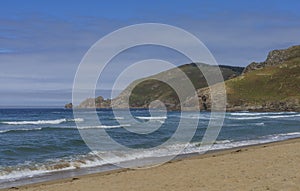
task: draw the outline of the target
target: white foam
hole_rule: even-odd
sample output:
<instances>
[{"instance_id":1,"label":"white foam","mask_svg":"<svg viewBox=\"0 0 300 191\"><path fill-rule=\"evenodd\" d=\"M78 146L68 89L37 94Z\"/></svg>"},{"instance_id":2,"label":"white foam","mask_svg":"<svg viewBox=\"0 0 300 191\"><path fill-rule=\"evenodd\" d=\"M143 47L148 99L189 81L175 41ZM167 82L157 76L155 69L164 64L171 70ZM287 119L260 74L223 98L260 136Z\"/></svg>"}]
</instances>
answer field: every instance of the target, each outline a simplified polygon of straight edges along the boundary
<instances>
[{"instance_id":1,"label":"white foam","mask_svg":"<svg viewBox=\"0 0 300 191\"><path fill-rule=\"evenodd\" d=\"M35 170L31 170L30 168L25 168L21 170L14 170L10 172L8 172L2 171L0 174L0 180L16 180L21 178L32 177L36 176L37 175L41 175L47 173L58 171L67 170L75 169L75 167L73 166L68 167L60 169L54 170L47 170L46 167L42 166L40 168Z\"/></svg>"},{"instance_id":2,"label":"white foam","mask_svg":"<svg viewBox=\"0 0 300 191\"><path fill-rule=\"evenodd\" d=\"M300 114L295 114L297 115L284 115L270 116L266 116L266 118L270 118L274 119L279 118L285 118L296 117L300 117Z\"/></svg>"},{"instance_id":3,"label":"white foam","mask_svg":"<svg viewBox=\"0 0 300 191\"><path fill-rule=\"evenodd\" d=\"M288 114L294 114L298 112L233 112L231 113L230 114L230 115L235 116L252 116L267 115L273 115Z\"/></svg>"},{"instance_id":4,"label":"white foam","mask_svg":"<svg viewBox=\"0 0 300 191\"><path fill-rule=\"evenodd\" d=\"M28 121L5 121L1 122L2 124L15 125L34 125L51 124L60 124L66 122L82 122L85 120L81 118L72 119L68 119L62 118L64 119L47 120Z\"/></svg>"},{"instance_id":5,"label":"white foam","mask_svg":"<svg viewBox=\"0 0 300 191\"><path fill-rule=\"evenodd\" d=\"M11 129L1 130L0 133L5 133L15 131L33 131L42 130L42 128L24 128L22 129Z\"/></svg>"},{"instance_id":6,"label":"white foam","mask_svg":"<svg viewBox=\"0 0 300 191\"><path fill-rule=\"evenodd\" d=\"M114 119L118 120L122 120L126 118L122 117L114 117Z\"/></svg>"},{"instance_id":7,"label":"white foam","mask_svg":"<svg viewBox=\"0 0 300 191\"><path fill-rule=\"evenodd\" d=\"M290 138L300 137L300 132L291 132L289 133L277 134L260 137L256 139L252 140L235 141L231 140L217 140L212 146L208 145L199 146L200 144L199 142L187 144L182 143L174 144L159 148L147 149L137 149L133 151L94 151L89 153L85 155L76 156L72 159L63 159L66 160L62 163L67 163L70 165L66 166L62 165L62 168L49 170L49 164L33 164L36 169L32 170L27 166L29 165L24 163L25 167L16 167L16 170L4 171L6 170L0 168L0 179L5 180L13 180L26 177L30 177L47 173L65 170L69 170L77 168L82 168L99 166L104 165L110 163L118 163L143 159L154 157L158 157L173 156L177 154L183 146L186 146L184 150L180 154L200 153L207 150L216 150L232 148L250 145L259 144L283 140ZM115 156L106 161L105 161L98 157L106 154L109 156ZM62 159L55 159L51 162L50 167L55 165L61 163Z\"/></svg>"},{"instance_id":8,"label":"white foam","mask_svg":"<svg viewBox=\"0 0 300 191\"><path fill-rule=\"evenodd\" d=\"M228 119L237 120L252 120L257 119L261 119L264 117L258 117L260 116L256 117L228 117Z\"/></svg>"},{"instance_id":9,"label":"white foam","mask_svg":"<svg viewBox=\"0 0 300 191\"><path fill-rule=\"evenodd\" d=\"M85 121L84 120L83 118L76 118L74 119L67 119L67 121L81 122Z\"/></svg>"},{"instance_id":10,"label":"white foam","mask_svg":"<svg viewBox=\"0 0 300 191\"><path fill-rule=\"evenodd\" d=\"M296 114L292 115L290 114L286 114L288 115L268 115L262 116L264 115L260 116L253 116L247 117L249 116L241 117L228 117L228 119L237 120L247 120L262 119L272 119L283 118L287 118L300 117L300 114Z\"/></svg>"},{"instance_id":11,"label":"white foam","mask_svg":"<svg viewBox=\"0 0 300 191\"><path fill-rule=\"evenodd\" d=\"M218 144L222 144L229 143L233 140L218 140L214 143Z\"/></svg>"},{"instance_id":12,"label":"white foam","mask_svg":"<svg viewBox=\"0 0 300 191\"><path fill-rule=\"evenodd\" d=\"M158 120L167 119L167 117L165 116L160 116L150 117L140 116L136 116L136 118L144 120Z\"/></svg>"},{"instance_id":13,"label":"white foam","mask_svg":"<svg viewBox=\"0 0 300 191\"><path fill-rule=\"evenodd\" d=\"M129 127L132 125L128 124L122 124L120 125L114 125L108 126L110 125L91 126L81 126L75 127L77 126L65 127L47 127L41 128L43 127L35 128L28 128L10 129L0 130L0 133L4 133L18 131L34 131L46 129L78 129L82 130L95 129L107 129L114 128Z\"/></svg>"},{"instance_id":14,"label":"white foam","mask_svg":"<svg viewBox=\"0 0 300 191\"><path fill-rule=\"evenodd\" d=\"M265 136L266 139L270 139L275 141L279 140L283 140L289 138L295 138L300 136L300 132L291 132L289 133L276 134L274 135Z\"/></svg>"},{"instance_id":15,"label":"white foam","mask_svg":"<svg viewBox=\"0 0 300 191\"><path fill-rule=\"evenodd\" d=\"M262 122L258 123L254 123L254 125L259 126L264 126L266 124Z\"/></svg>"},{"instance_id":16,"label":"white foam","mask_svg":"<svg viewBox=\"0 0 300 191\"><path fill-rule=\"evenodd\" d=\"M81 130L88 129L103 129L118 128L125 127L129 127L132 125L128 124L124 124L120 125L114 125L108 126L108 125L92 126L86 126L76 127Z\"/></svg>"},{"instance_id":17,"label":"white foam","mask_svg":"<svg viewBox=\"0 0 300 191\"><path fill-rule=\"evenodd\" d=\"M254 113L244 112L241 112L237 113L230 113L230 115L235 116L253 116L262 115L266 115L266 113Z\"/></svg>"}]
</instances>

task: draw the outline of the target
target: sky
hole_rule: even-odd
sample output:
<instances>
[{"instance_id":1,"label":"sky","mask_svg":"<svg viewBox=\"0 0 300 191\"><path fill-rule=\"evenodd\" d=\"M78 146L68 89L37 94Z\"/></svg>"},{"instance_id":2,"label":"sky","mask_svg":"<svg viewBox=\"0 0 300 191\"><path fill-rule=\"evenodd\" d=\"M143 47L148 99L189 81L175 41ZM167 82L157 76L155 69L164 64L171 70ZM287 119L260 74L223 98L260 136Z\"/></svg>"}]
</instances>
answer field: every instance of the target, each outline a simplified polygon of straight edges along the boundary
<instances>
[{"instance_id":1,"label":"sky","mask_svg":"<svg viewBox=\"0 0 300 191\"><path fill-rule=\"evenodd\" d=\"M102 37L122 27L134 24L147 23L162 23L176 26L188 31L201 40L212 53L219 64L237 66L246 66L254 61L259 62L265 59L269 51L300 44L300 1L294 0L280 1L276 0L252 1L231 0L223 1L180 0L164 1L123 1L119 0L101 1L76 0L72 1L48 0L41 1L37 0L12 0L1 2L0 13L0 107L19 107L42 106L61 107L66 103L71 101L71 94L75 73L82 58L91 46ZM117 75L121 64L132 62L132 59L149 58L154 55L167 59L172 57L176 65L185 64L183 59L169 56L168 50L161 51L153 47L148 49L142 49L130 52L116 60L112 67L107 70L107 74L103 76L103 83L98 85L98 93L108 98L107 90L114 80L111 76Z\"/></svg>"}]
</instances>

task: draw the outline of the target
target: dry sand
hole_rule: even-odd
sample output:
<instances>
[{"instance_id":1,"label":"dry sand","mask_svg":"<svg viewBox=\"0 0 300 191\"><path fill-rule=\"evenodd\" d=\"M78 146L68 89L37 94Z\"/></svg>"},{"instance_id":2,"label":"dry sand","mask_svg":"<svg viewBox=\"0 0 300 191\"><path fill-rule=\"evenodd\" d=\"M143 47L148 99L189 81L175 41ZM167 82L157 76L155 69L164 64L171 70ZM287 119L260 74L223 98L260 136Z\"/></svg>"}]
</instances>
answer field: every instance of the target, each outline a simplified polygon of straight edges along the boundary
<instances>
[{"instance_id":1,"label":"dry sand","mask_svg":"<svg viewBox=\"0 0 300 191\"><path fill-rule=\"evenodd\" d=\"M287 191L291 190L300 191L300 139L295 139L276 143L248 147L217 152L168 163L158 167L140 170L124 170L115 172L103 173L82 176L77 178L48 182L9 189L7 190L36 191L104 191L108 190L125 191L149 191L167 190L174 191L184 191L193 190L197 191L216 190L232 191L237 190L245 191L250 190L278 190Z\"/></svg>"}]
</instances>

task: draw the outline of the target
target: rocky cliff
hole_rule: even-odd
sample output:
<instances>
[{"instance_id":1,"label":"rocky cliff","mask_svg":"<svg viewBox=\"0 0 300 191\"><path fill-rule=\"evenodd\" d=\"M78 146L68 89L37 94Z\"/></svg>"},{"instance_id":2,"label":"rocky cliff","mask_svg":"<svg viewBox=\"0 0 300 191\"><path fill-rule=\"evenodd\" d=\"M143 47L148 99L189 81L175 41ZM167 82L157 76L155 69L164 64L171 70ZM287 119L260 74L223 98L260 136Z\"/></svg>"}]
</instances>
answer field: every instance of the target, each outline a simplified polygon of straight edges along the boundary
<instances>
[{"instance_id":1,"label":"rocky cliff","mask_svg":"<svg viewBox=\"0 0 300 191\"><path fill-rule=\"evenodd\" d=\"M263 62L253 62L246 67L243 72L243 73L247 73L252 71L257 70L270 66L274 66L282 64L287 61L295 58L299 58L300 46L293 46L287 49L278 50L274 50L270 52L269 53L266 60Z\"/></svg>"},{"instance_id":2,"label":"rocky cliff","mask_svg":"<svg viewBox=\"0 0 300 191\"><path fill-rule=\"evenodd\" d=\"M253 62L244 69L240 67L219 66L225 81L227 103L226 107L227 111L239 111L243 110L254 111L300 111L300 46L294 46L287 49L271 51L264 62L257 63ZM166 83L152 79L152 77L157 77L162 79L166 82L171 82L177 84L182 84L183 80L174 68L151 77L137 80L131 84L116 98L112 100L104 100L101 96L95 99L90 98L86 100L79 105L80 108L107 108L111 106L118 108L132 107L133 108L147 108L154 100L159 100L166 105L167 109L172 110L176 110L180 109L180 105L179 98L171 87ZM222 85L216 80L213 86L208 87L204 76L197 66L200 66L202 71L214 73L217 68L209 65L192 63L181 66L177 68L185 73L196 88L201 110L211 110L211 98L210 94L212 89L214 90L217 100L223 96L218 90ZM192 105L191 95L186 97L184 104L191 109L197 109L198 105ZM158 103L158 106L162 103Z\"/></svg>"},{"instance_id":3,"label":"rocky cliff","mask_svg":"<svg viewBox=\"0 0 300 191\"><path fill-rule=\"evenodd\" d=\"M225 83L227 95L227 111L240 111L244 110L251 111L300 111L300 46L294 46L284 50L276 50L269 53L265 62L259 63L252 63L248 66L247 66L242 75L236 78L228 80ZM211 109L210 88L203 88L198 90L199 98L205 97L205 100L199 99L202 105L206 105L207 110Z\"/></svg>"}]
</instances>

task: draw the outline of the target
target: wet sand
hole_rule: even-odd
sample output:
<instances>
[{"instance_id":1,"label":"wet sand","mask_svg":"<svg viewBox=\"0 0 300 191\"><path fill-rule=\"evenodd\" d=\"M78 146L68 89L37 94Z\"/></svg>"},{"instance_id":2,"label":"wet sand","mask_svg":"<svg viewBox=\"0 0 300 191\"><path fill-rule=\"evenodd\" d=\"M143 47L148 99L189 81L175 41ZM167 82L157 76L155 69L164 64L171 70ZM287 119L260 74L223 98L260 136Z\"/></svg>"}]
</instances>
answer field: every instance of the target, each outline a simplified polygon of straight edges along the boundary
<instances>
[{"instance_id":1,"label":"wet sand","mask_svg":"<svg viewBox=\"0 0 300 191\"><path fill-rule=\"evenodd\" d=\"M239 190L243 191L250 190L269 190L296 191L300 191L300 139L292 139L292 140L246 147L214 152L203 155L188 158L170 162L160 166L146 169L136 170L129 170L127 169L95 174L86 175L62 180L53 181L7 189L3 190L40 191L104 191L108 190L133 191L150 191L164 190L177 191L194 190L196 191L217 190Z\"/></svg>"}]
</instances>

